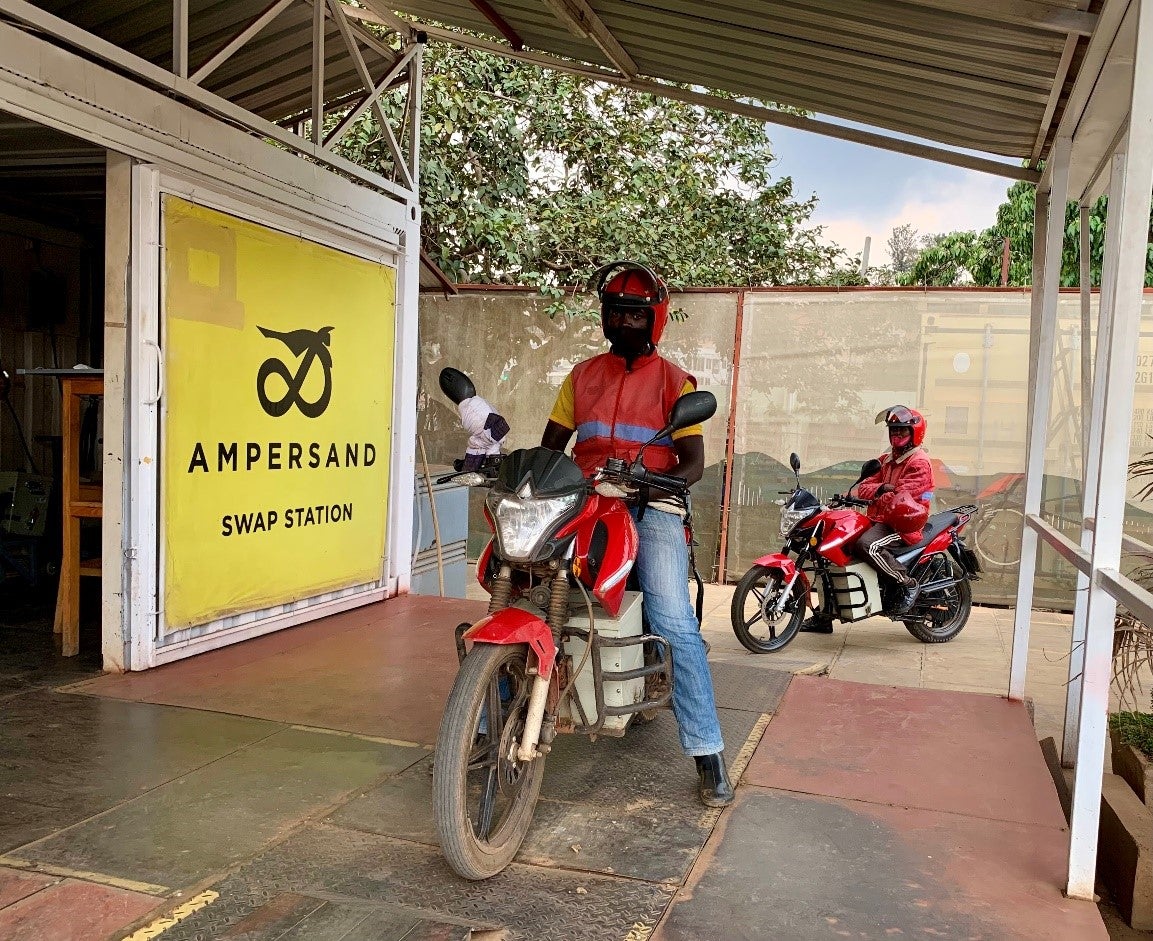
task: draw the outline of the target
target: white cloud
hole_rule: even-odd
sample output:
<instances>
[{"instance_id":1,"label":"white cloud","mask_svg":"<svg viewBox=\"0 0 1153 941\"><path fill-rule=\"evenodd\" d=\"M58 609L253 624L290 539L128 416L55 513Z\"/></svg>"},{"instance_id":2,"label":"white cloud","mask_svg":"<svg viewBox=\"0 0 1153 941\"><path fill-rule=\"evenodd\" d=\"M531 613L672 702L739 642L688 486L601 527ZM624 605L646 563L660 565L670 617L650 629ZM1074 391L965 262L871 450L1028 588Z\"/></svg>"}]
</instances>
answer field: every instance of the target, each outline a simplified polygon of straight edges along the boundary
<instances>
[{"instance_id":1,"label":"white cloud","mask_svg":"<svg viewBox=\"0 0 1153 941\"><path fill-rule=\"evenodd\" d=\"M839 214L836 205L821 203L814 215L812 222L824 226L824 240L838 244L851 254L861 253L867 236L872 238L869 261L871 267L887 264L889 260L885 243L894 227L909 223L922 235L960 230L988 228L994 221L996 209L1004 200L1010 180L973 171L959 171L956 179L942 180L920 175L906 180L892 200L872 212L863 209L851 214Z\"/></svg>"}]
</instances>

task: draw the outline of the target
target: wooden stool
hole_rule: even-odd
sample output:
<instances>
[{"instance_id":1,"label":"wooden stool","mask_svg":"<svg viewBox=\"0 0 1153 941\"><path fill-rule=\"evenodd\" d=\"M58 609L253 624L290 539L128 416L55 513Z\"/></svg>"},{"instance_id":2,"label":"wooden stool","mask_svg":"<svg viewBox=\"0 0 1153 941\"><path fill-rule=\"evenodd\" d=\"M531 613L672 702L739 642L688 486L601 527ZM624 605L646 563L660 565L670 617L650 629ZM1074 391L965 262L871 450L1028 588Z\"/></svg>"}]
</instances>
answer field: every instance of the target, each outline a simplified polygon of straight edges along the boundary
<instances>
[{"instance_id":1,"label":"wooden stool","mask_svg":"<svg viewBox=\"0 0 1153 941\"><path fill-rule=\"evenodd\" d=\"M101 576L101 559L80 561L80 525L82 519L102 518L102 489L99 485L81 484L79 473L79 454L81 423L81 401L83 397L104 395L103 375L94 376L81 374L60 376L62 391L62 465L61 482L63 536L58 592L53 633L61 635L61 656L76 656L79 651L79 596L80 576Z\"/></svg>"}]
</instances>

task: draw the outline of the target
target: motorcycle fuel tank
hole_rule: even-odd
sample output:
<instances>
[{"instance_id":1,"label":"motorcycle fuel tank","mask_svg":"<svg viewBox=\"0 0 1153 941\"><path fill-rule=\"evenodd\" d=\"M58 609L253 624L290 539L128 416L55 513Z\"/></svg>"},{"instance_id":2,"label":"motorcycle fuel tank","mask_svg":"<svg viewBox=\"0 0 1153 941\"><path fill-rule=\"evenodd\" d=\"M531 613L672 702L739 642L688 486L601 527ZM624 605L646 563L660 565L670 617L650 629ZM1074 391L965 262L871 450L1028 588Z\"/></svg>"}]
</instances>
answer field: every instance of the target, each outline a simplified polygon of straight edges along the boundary
<instances>
[{"instance_id":1,"label":"motorcycle fuel tank","mask_svg":"<svg viewBox=\"0 0 1153 941\"><path fill-rule=\"evenodd\" d=\"M818 551L823 556L836 565L847 566L857 561L851 552L859 536L873 524L865 515L851 509L827 510L822 516L822 529Z\"/></svg>"}]
</instances>

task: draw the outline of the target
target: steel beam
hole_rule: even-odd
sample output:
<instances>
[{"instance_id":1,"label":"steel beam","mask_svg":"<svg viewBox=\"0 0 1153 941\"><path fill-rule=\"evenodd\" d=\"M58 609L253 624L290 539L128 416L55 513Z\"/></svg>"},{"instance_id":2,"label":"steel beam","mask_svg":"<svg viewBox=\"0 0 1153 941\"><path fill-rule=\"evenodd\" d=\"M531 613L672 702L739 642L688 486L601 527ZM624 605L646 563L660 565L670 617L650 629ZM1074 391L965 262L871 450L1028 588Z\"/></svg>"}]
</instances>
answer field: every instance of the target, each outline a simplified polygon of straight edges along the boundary
<instances>
[{"instance_id":1,"label":"steel beam","mask_svg":"<svg viewBox=\"0 0 1153 941\"><path fill-rule=\"evenodd\" d=\"M1062 8L1050 3L1033 0L909 0L913 5L950 13L991 20L1001 23L1024 26L1033 29L1084 36L1092 36L1098 19L1096 15L1073 9Z\"/></svg>"},{"instance_id":2,"label":"steel beam","mask_svg":"<svg viewBox=\"0 0 1153 941\"><path fill-rule=\"evenodd\" d=\"M1071 138L1063 137L1056 141L1051 155L1052 183L1049 193L1037 192L1036 233L1045 232L1045 239L1034 238L1034 276L1031 332L1036 338L1032 344L1030 396L1024 516L1039 517L1053 379L1058 300L1071 146ZM1024 698L1028 656L1033 588L1038 549L1037 530L1025 524L1022 534L1022 546L1015 614L1008 698L1020 701ZM1043 251L1039 292L1037 281L1039 250Z\"/></svg>"},{"instance_id":3,"label":"steel beam","mask_svg":"<svg viewBox=\"0 0 1153 941\"><path fill-rule=\"evenodd\" d=\"M295 0L278 0L264 11L243 30L227 43L190 77L190 81L198 85L236 52L245 45L286 9Z\"/></svg>"},{"instance_id":4,"label":"steel beam","mask_svg":"<svg viewBox=\"0 0 1153 941\"><path fill-rule=\"evenodd\" d=\"M177 98L187 101L202 111L282 144L289 150L309 157L401 202L408 202L413 194L399 185L342 157L332 153L238 105L117 46L24 0L0 0L0 12L21 23L35 27L56 42L83 51L87 56L115 66L117 71L125 73Z\"/></svg>"},{"instance_id":5,"label":"steel beam","mask_svg":"<svg viewBox=\"0 0 1153 941\"><path fill-rule=\"evenodd\" d=\"M321 145L323 137L324 105L325 41L326 34L325 19L325 8L322 0L313 0L312 50L312 66L311 139L314 145Z\"/></svg>"},{"instance_id":6,"label":"steel beam","mask_svg":"<svg viewBox=\"0 0 1153 941\"><path fill-rule=\"evenodd\" d=\"M638 67L632 58L601 19L585 0L543 0L546 4L575 36L591 40L621 73L631 79L638 74Z\"/></svg>"},{"instance_id":7,"label":"steel beam","mask_svg":"<svg viewBox=\"0 0 1153 941\"><path fill-rule=\"evenodd\" d=\"M173 0L173 10L172 71L177 75L183 78L188 78L189 62L189 0Z\"/></svg>"},{"instance_id":8,"label":"steel beam","mask_svg":"<svg viewBox=\"0 0 1153 941\"><path fill-rule=\"evenodd\" d=\"M365 111L370 105L391 153L397 174L410 190L415 190L413 176L402 155L389 121L379 104L379 97L390 85L392 81L413 57L412 49L395 64L381 83L375 85L357 45L350 26L342 11L345 6L340 0L327 0L330 12L339 29L365 90L365 97L324 139L323 143L326 149L330 149ZM323 0L316 0L316 7L323 7Z\"/></svg>"}]
</instances>

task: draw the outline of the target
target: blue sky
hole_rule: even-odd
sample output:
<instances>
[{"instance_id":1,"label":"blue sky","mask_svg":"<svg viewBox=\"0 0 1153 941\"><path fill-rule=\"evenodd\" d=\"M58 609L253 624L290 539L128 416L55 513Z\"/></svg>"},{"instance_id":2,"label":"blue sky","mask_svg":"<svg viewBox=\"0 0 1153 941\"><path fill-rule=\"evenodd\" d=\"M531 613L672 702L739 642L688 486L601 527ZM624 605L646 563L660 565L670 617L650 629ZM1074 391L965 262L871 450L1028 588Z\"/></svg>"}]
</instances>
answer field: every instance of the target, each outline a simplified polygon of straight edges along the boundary
<instances>
[{"instance_id":1,"label":"blue sky","mask_svg":"<svg viewBox=\"0 0 1153 941\"><path fill-rule=\"evenodd\" d=\"M792 129L767 125L767 132L777 159L774 176L792 176L797 197L806 197L815 192L820 200L812 221L825 227L826 240L838 243L851 254L861 253L866 235L872 237L869 263L875 267L889 261L885 243L893 227L909 222L922 234L985 228L994 222L995 212L1012 181L1005 178Z\"/></svg>"}]
</instances>

